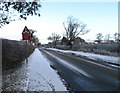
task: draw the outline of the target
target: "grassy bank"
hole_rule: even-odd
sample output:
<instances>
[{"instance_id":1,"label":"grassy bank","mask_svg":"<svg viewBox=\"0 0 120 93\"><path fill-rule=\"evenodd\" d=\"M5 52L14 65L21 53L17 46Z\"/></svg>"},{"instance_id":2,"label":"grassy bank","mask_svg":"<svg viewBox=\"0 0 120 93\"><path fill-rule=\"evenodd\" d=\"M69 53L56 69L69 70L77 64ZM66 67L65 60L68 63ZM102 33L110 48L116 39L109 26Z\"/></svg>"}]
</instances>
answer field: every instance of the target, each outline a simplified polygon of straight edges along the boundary
<instances>
[{"instance_id":1,"label":"grassy bank","mask_svg":"<svg viewBox=\"0 0 120 93\"><path fill-rule=\"evenodd\" d=\"M84 44L74 45L72 46L72 50L76 51L80 51L93 53L98 54L112 56L120 56L120 50L119 46L120 48L120 43L116 44L118 43L114 43L112 44ZM65 45L57 45L56 48L65 50L69 50L71 48L69 46Z\"/></svg>"},{"instance_id":2,"label":"grassy bank","mask_svg":"<svg viewBox=\"0 0 120 93\"><path fill-rule=\"evenodd\" d=\"M75 45L73 46L73 50L77 51L81 51L93 53L98 54L104 55L115 56L119 56L120 51L119 46L120 48L120 44L83 44L81 45Z\"/></svg>"}]
</instances>

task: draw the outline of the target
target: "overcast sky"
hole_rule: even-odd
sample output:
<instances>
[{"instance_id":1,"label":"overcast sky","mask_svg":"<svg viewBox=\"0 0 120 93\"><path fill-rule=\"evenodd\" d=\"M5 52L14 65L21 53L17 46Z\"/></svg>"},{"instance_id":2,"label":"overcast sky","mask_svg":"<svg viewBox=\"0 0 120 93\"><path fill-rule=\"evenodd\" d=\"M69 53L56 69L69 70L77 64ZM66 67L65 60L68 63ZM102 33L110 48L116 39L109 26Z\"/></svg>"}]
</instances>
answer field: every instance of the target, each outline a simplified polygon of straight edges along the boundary
<instances>
[{"instance_id":1,"label":"overcast sky","mask_svg":"<svg viewBox=\"0 0 120 93\"><path fill-rule=\"evenodd\" d=\"M72 15L72 16L80 19L83 23L87 24L87 28L90 29L91 29L90 32L85 35L81 36L81 35L79 36L86 40L94 40L96 39L96 35L97 33L101 33L104 35L109 34L107 33L111 34L112 37L115 32L118 32L118 3L116 2L79 2L75 1L77 2L42 2L41 12L41 17L35 17L37 16L29 17L28 17L27 21L23 20L19 20L14 22L12 22L8 25L6 25L0 29L0 37L2 37L10 39L18 40L22 39L22 35L21 34L24 27L25 26L26 26L30 29L37 30L37 33L34 34L40 39L40 42L44 44L45 43L49 42L47 39L48 36L55 32L63 36L64 31L63 23L67 18L67 17Z\"/></svg>"}]
</instances>

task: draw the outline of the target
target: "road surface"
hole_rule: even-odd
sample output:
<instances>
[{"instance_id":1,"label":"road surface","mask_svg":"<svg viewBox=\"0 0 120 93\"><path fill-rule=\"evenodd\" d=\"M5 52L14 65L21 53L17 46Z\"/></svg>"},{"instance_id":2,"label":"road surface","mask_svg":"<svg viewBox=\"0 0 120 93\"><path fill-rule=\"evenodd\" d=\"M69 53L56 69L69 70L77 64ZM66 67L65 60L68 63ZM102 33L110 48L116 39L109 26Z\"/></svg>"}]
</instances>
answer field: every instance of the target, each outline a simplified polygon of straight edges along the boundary
<instances>
[{"instance_id":1,"label":"road surface","mask_svg":"<svg viewBox=\"0 0 120 93\"><path fill-rule=\"evenodd\" d=\"M43 55L47 58L52 66L53 67L57 70L62 78L66 81L69 86L72 92L73 91L118 91L119 89L119 82L120 84L119 77L119 70L114 68L112 68L103 64L99 64L96 62L89 61L89 60L74 56L75 55L62 54L64 53L54 51L52 50L44 49L40 49L41 52L42 50Z\"/></svg>"}]
</instances>

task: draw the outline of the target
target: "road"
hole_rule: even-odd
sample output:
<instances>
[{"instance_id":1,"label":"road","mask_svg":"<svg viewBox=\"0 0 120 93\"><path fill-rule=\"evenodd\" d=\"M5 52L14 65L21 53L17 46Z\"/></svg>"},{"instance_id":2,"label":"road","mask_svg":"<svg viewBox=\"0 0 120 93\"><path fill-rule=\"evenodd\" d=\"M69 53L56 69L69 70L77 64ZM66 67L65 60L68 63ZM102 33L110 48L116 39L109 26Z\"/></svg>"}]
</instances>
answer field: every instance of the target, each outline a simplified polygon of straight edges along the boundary
<instances>
[{"instance_id":1,"label":"road","mask_svg":"<svg viewBox=\"0 0 120 93\"><path fill-rule=\"evenodd\" d=\"M51 50L44 49L40 49L41 52L42 50L43 55L47 58L52 66L53 67L58 71L60 75L67 83L67 84L71 90L72 91L118 91L119 89L119 85L118 85L120 82L118 78L119 78L119 74L118 76L119 71L118 69L112 68L107 66L103 64L99 64L95 62L89 61L89 60L78 57L72 55L64 54L60 52L58 52Z\"/></svg>"}]
</instances>

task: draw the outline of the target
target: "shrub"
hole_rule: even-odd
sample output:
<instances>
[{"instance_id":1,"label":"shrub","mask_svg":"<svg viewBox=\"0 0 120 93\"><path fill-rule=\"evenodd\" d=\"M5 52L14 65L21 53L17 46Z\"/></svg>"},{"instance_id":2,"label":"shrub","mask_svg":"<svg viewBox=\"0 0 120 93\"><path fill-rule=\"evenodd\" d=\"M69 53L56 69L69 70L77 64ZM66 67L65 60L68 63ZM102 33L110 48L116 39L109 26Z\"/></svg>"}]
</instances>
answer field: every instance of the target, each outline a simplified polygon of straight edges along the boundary
<instances>
[{"instance_id":1,"label":"shrub","mask_svg":"<svg viewBox=\"0 0 120 93\"><path fill-rule=\"evenodd\" d=\"M12 68L16 68L15 67L20 65L23 61L24 59L25 61L25 57L26 58L33 52L35 48L31 45L22 41L18 41L12 40L2 39L2 71L8 70Z\"/></svg>"}]
</instances>

